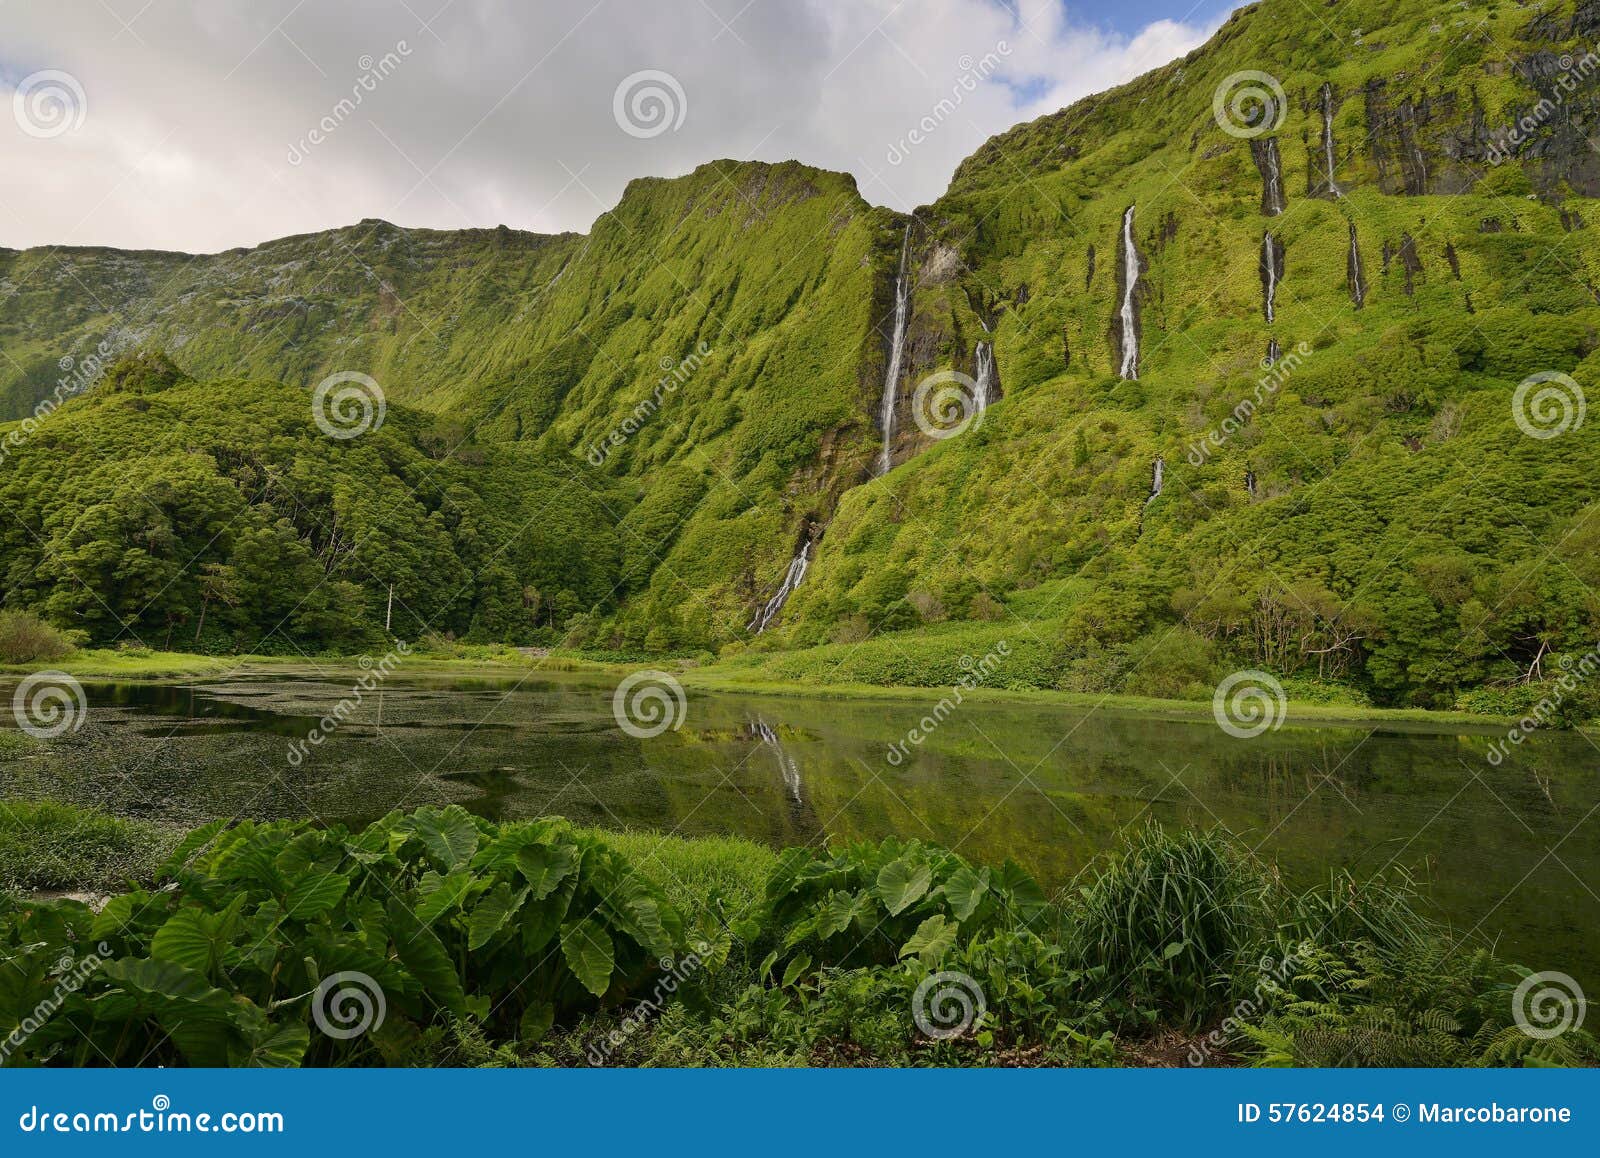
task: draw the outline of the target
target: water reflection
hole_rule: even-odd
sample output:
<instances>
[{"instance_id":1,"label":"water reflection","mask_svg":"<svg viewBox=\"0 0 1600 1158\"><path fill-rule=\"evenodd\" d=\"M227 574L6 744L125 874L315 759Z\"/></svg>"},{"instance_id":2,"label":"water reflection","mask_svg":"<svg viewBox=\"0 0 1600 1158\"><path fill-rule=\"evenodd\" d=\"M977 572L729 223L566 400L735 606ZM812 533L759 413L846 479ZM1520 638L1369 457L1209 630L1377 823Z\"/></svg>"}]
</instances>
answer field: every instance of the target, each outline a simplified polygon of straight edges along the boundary
<instances>
[{"instance_id":1,"label":"water reflection","mask_svg":"<svg viewBox=\"0 0 1600 1158\"><path fill-rule=\"evenodd\" d=\"M495 820L559 812L587 825L654 827L686 834L739 833L775 846L900 835L936 840L980 861L1016 857L1049 884L1060 885L1131 822L1227 826L1295 881L1311 882L1342 866L1366 872L1394 862L1421 873L1440 909L1464 928L1479 924L1532 969L1561 968L1600 992L1600 752L1582 735L1537 735L1495 768L1484 759L1496 731L1411 725L1288 727L1250 741L1232 740L1207 720L970 703L894 765L888 747L928 710L923 702L694 695L685 728L645 741L622 734L610 712L611 686L573 678L390 680L295 768L285 754L349 692L349 681L298 674L168 686L89 684L90 724L31 758L0 764L0 791L60 796L131 814L197 823L215 816L305 816L360 825L392 809L453 800Z\"/></svg>"}]
</instances>

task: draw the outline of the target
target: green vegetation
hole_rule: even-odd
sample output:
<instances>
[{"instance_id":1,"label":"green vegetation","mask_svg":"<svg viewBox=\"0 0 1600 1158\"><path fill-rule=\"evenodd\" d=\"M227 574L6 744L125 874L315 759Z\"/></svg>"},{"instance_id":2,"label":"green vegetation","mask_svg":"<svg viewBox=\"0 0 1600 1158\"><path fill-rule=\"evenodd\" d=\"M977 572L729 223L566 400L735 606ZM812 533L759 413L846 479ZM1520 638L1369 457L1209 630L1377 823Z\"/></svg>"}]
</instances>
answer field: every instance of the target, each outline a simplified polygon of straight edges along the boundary
<instances>
[{"instance_id":1,"label":"green vegetation","mask_svg":"<svg viewBox=\"0 0 1600 1158\"><path fill-rule=\"evenodd\" d=\"M1600 36L1591 4L1558 0L1533 17L1478 0L1445 14L1426 0L1346 0L1328 20L1293 0L1268 0L1234 15L1208 46L1127 85L993 138L911 229L912 308L891 473L871 480L893 279L906 222L863 201L850 178L794 164L712 163L679 180L638 180L588 236L400 229L380 221L204 258L104 250L0 251L0 414L47 413L4 429L0 597L88 640L210 652L351 653L428 630L476 644L564 645L623 660L692 655L762 665L762 679L939 686L963 656L1003 635L1016 650L999 687L1194 699L1241 667L1273 672L1297 701L1492 712L1539 701L1600 636L1600 423L1528 438L1512 415L1517 383L1545 371L1600 390L1600 251L1590 243L1600 188L1581 126L1600 114L1600 78L1588 74L1516 158L1497 164L1498 128L1537 105L1558 59ZM1274 130L1288 207L1267 218L1252 144L1216 123L1213 94L1245 69L1273 74L1288 99ZM1003 397L961 438L926 439L909 413L916 382L939 370L972 371L978 340L992 341ZM330 373L355 370L378 378L391 403L383 430L339 443L315 430L306 389ZM1140 262L1138 382L1118 378L1119 223L1131 203ZM752 641L746 629L808 529L820 531L810 570L773 631ZM1259 256L1267 229L1285 251L1273 323L1264 318ZM1327 188L1321 92L1329 85L1337 197ZM116 362L130 327L166 354ZM1593 690L1563 702L1563 720L1592 719L1600 705ZM1348 278L1352 237L1362 262L1359 295ZM1147 502L1156 460L1166 463L1163 494ZM1285 357L1264 369L1269 339Z\"/></svg>"},{"instance_id":2,"label":"green vegetation","mask_svg":"<svg viewBox=\"0 0 1600 1158\"><path fill-rule=\"evenodd\" d=\"M34 665L63 658L73 653L75 647L65 635L32 613L18 610L0 610L0 664Z\"/></svg>"},{"instance_id":3,"label":"green vegetation","mask_svg":"<svg viewBox=\"0 0 1600 1158\"><path fill-rule=\"evenodd\" d=\"M83 890L120 889L149 876L179 835L161 826L118 818L57 802L13 800L0 802L0 893L66 889ZM0 733L0 759L8 758L4 739L12 733Z\"/></svg>"},{"instance_id":4,"label":"green vegetation","mask_svg":"<svg viewBox=\"0 0 1600 1158\"><path fill-rule=\"evenodd\" d=\"M391 815L359 833L298 823L209 825L185 837L139 889L113 897L98 913L78 901L0 901L0 1026L9 1034L68 978L70 994L6 1059L15 1064L359 1065L388 1064L1141 1064L1179 1040L1190 1064L1582 1065L1600 1060L1600 1044L1579 1029L1542 1041L1517 1028L1511 993L1520 974L1422 916L1408 879L1334 877L1325 888L1294 894L1223 834L1137 830L1052 901L1017 866L977 867L949 851L910 841L774 854L741 841L585 833L558 819L490 824L454 807ZM33 814L43 844L70 826L91 832L87 817L40 805Z\"/></svg>"}]
</instances>

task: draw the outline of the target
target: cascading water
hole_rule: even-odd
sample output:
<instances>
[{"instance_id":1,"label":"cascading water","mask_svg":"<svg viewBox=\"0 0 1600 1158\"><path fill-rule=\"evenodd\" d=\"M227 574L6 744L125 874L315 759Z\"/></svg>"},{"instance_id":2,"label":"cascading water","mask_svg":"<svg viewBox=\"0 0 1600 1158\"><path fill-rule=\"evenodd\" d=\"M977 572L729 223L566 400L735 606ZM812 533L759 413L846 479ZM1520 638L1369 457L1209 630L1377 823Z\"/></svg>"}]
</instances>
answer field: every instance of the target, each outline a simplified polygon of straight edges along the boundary
<instances>
[{"instance_id":1,"label":"cascading water","mask_svg":"<svg viewBox=\"0 0 1600 1158\"><path fill-rule=\"evenodd\" d=\"M1162 494L1164 487L1165 462L1163 457L1158 456L1154 463L1153 468L1151 490L1146 502L1147 506Z\"/></svg>"},{"instance_id":2,"label":"cascading water","mask_svg":"<svg viewBox=\"0 0 1600 1158\"><path fill-rule=\"evenodd\" d=\"M1334 111L1333 104L1333 92L1331 83L1324 83L1321 92L1321 101L1323 120L1322 149L1324 157L1327 192L1334 197L1342 197L1342 192L1336 180L1335 149L1332 125Z\"/></svg>"},{"instance_id":3,"label":"cascading water","mask_svg":"<svg viewBox=\"0 0 1600 1158\"><path fill-rule=\"evenodd\" d=\"M1277 363L1281 357L1281 348L1275 338L1269 338L1265 364L1266 368L1270 368Z\"/></svg>"},{"instance_id":4,"label":"cascading water","mask_svg":"<svg viewBox=\"0 0 1600 1158\"><path fill-rule=\"evenodd\" d=\"M1349 237L1350 241L1347 265L1347 273L1350 291L1354 304L1358 309L1363 307L1367 289L1362 261L1359 249L1356 225L1352 222L1349 228Z\"/></svg>"},{"instance_id":5,"label":"cascading water","mask_svg":"<svg viewBox=\"0 0 1600 1158\"><path fill-rule=\"evenodd\" d=\"M1262 212L1267 216L1277 216L1283 213L1287 206L1283 189L1280 157L1277 138L1258 138L1251 141L1252 154L1263 181Z\"/></svg>"},{"instance_id":6,"label":"cascading water","mask_svg":"<svg viewBox=\"0 0 1600 1158\"><path fill-rule=\"evenodd\" d=\"M1263 248L1261 258L1261 268L1265 294L1265 313L1268 324L1275 323L1275 296L1281 272L1282 252L1269 229L1264 235Z\"/></svg>"},{"instance_id":7,"label":"cascading water","mask_svg":"<svg viewBox=\"0 0 1600 1158\"><path fill-rule=\"evenodd\" d=\"M1133 381L1138 378L1139 342L1135 302L1140 270L1138 254L1134 243L1133 230L1135 207L1130 205L1123 218L1123 254L1124 292L1120 310L1122 337L1121 363L1119 371L1121 379Z\"/></svg>"},{"instance_id":8,"label":"cascading water","mask_svg":"<svg viewBox=\"0 0 1600 1158\"><path fill-rule=\"evenodd\" d=\"M892 468L892 453L898 385L903 363L904 345L909 320L910 290L907 275L911 227L909 222L905 232L896 285L895 320L881 406L881 424L883 432L883 445L878 462L878 475L886 474Z\"/></svg>"},{"instance_id":9,"label":"cascading water","mask_svg":"<svg viewBox=\"0 0 1600 1158\"><path fill-rule=\"evenodd\" d=\"M789 598L802 582L809 567L812 544L809 536L802 545L799 552L790 563L780 588L752 619L747 630L760 635L767 629L781 612Z\"/></svg>"},{"instance_id":10,"label":"cascading water","mask_svg":"<svg viewBox=\"0 0 1600 1158\"><path fill-rule=\"evenodd\" d=\"M989 342L980 342L976 344L975 355L976 383L975 396L976 412L980 414L986 410L991 402L994 380L994 361L992 347Z\"/></svg>"},{"instance_id":11,"label":"cascading water","mask_svg":"<svg viewBox=\"0 0 1600 1158\"><path fill-rule=\"evenodd\" d=\"M1248 493L1252 498L1256 497L1258 485L1257 477L1253 469L1247 468L1245 476L1245 485Z\"/></svg>"}]
</instances>

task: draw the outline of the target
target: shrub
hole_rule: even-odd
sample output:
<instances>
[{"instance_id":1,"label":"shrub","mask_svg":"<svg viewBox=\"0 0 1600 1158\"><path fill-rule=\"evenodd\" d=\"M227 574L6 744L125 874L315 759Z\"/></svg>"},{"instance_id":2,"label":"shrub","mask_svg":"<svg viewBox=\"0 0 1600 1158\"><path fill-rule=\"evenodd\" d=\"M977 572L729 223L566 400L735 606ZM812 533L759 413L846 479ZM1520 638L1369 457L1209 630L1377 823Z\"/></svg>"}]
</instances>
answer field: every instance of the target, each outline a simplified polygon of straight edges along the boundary
<instances>
[{"instance_id":1,"label":"shrub","mask_svg":"<svg viewBox=\"0 0 1600 1158\"><path fill-rule=\"evenodd\" d=\"M53 661L69 656L75 650L70 638L31 612L16 610L0 611L0 662L15 664L28 664Z\"/></svg>"}]
</instances>

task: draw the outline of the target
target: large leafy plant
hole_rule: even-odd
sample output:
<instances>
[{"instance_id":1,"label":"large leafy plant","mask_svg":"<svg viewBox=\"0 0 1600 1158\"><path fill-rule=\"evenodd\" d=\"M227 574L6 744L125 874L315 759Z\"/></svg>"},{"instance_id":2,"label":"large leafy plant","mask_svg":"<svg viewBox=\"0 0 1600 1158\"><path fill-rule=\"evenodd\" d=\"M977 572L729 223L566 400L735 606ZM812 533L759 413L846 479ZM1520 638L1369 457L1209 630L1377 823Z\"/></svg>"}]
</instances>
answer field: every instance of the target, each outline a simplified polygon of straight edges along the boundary
<instances>
[{"instance_id":1,"label":"large leafy plant","mask_svg":"<svg viewBox=\"0 0 1600 1158\"><path fill-rule=\"evenodd\" d=\"M932 965L962 941L989 930L1025 927L1041 921L1049 905L1033 878L1009 859L997 869L974 866L953 852L913 840L906 842L891 838L879 844L862 843L821 855L802 847L785 851L769 882L761 923L778 943L773 960L788 958L787 975L801 974L812 964L847 966L887 963L914 956Z\"/></svg>"},{"instance_id":2,"label":"large leafy plant","mask_svg":"<svg viewBox=\"0 0 1600 1158\"><path fill-rule=\"evenodd\" d=\"M15 904L0 917L0 1027L13 1038L9 1063L256 1065L401 1061L428 1024L453 1019L472 1022L493 1039L534 1041L565 1015L618 999L685 947L685 922L661 894L605 843L556 818L496 826L453 807L390 815L358 833L297 823L211 825L192 834L158 873L159 888L117 895L98 914L78 903ZM359 978L368 1008L360 1033L344 1035L358 1010L338 1007L340 978Z\"/></svg>"}]
</instances>

